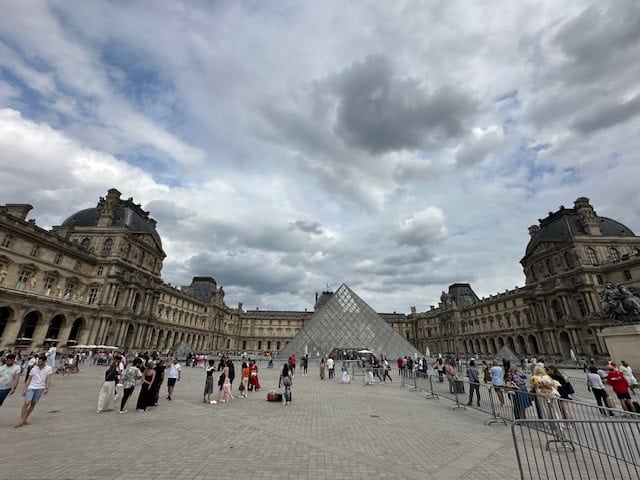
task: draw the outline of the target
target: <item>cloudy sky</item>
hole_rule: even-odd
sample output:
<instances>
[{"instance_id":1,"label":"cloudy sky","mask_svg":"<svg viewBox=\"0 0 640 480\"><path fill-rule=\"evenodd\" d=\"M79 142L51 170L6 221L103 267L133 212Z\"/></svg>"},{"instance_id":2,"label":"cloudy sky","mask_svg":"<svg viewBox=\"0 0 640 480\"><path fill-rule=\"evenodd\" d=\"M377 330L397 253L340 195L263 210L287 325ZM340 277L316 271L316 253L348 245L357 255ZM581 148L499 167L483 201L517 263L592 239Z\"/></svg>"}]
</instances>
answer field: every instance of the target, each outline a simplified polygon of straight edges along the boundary
<instances>
[{"instance_id":1,"label":"cloudy sky","mask_svg":"<svg viewBox=\"0 0 640 480\"><path fill-rule=\"evenodd\" d=\"M640 232L640 3L635 0L598 1L438 2L324 1L57 1L3 1L0 23L0 203L32 203L37 224L49 229L78 209L91 207L113 186L143 205L156 220L167 253L162 276L172 284L187 284L193 275L211 275L225 288L227 304L264 309L311 309L315 292L346 283L377 311L409 313L411 305L425 311L452 282L469 282L481 297L525 283L519 262L528 240L527 227L562 205L570 207L578 196L588 196L599 215L612 217Z\"/></svg>"}]
</instances>

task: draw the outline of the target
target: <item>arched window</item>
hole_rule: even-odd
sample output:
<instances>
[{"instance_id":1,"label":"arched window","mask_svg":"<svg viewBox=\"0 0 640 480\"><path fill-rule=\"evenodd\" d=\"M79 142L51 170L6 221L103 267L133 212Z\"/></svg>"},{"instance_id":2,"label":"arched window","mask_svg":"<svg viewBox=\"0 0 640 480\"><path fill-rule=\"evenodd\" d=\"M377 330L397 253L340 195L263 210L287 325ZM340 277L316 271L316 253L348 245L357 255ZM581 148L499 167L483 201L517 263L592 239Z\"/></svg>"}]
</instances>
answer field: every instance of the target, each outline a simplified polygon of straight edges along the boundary
<instances>
[{"instance_id":1,"label":"arched window","mask_svg":"<svg viewBox=\"0 0 640 480\"><path fill-rule=\"evenodd\" d=\"M102 250L102 254L103 256L107 256L111 254L112 249L113 245L113 241L111 238L107 238L104 242Z\"/></svg>"},{"instance_id":2,"label":"arched window","mask_svg":"<svg viewBox=\"0 0 640 480\"><path fill-rule=\"evenodd\" d=\"M620 260L620 255L619 251L615 248L611 247L609 251L609 260L612 262L619 262Z\"/></svg>"},{"instance_id":3,"label":"arched window","mask_svg":"<svg viewBox=\"0 0 640 480\"><path fill-rule=\"evenodd\" d=\"M88 237L84 237L86 238L83 238L80 245L81 247L82 248L86 250L90 248L91 243L90 239Z\"/></svg>"},{"instance_id":4,"label":"arched window","mask_svg":"<svg viewBox=\"0 0 640 480\"><path fill-rule=\"evenodd\" d=\"M598 261L595 250L593 248L589 247L586 251L589 263L592 265L598 265Z\"/></svg>"},{"instance_id":5,"label":"arched window","mask_svg":"<svg viewBox=\"0 0 640 480\"><path fill-rule=\"evenodd\" d=\"M545 264L546 262L546 265L549 275L555 275L556 271L554 266L553 263L552 259L546 259Z\"/></svg>"},{"instance_id":6,"label":"arched window","mask_svg":"<svg viewBox=\"0 0 640 480\"><path fill-rule=\"evenodd\" d=\"M570 270L574 268L574 264L572 256L569 252L565 252L564 255L564 259L566 267Z\"/></svg>"},{"instance_id":7,"label":"arched window","mask_svg":"<svg viewBox=\"0 0 640 480\"><path fill-rule=\"evenodd\" d=\"M564 316L564 311L563 311L561 303L556 299L554 299L551 305L557 321L561 320Z\"/></svg>"}]
</instances>

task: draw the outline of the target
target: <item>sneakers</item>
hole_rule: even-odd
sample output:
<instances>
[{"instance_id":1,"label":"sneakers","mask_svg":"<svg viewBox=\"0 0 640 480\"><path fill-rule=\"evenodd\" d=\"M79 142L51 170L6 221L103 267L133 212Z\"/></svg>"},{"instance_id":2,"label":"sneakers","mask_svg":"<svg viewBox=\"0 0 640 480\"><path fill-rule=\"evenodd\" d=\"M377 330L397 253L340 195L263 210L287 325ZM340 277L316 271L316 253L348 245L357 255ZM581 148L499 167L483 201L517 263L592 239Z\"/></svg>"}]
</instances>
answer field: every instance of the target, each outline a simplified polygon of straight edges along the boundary
<instances>
[{"instance_id":1,"label":"sneakers","mask_svg":"<svg viewBox=\"0 0 640 480\"><path fill-rule=\"evenodd\" d=\"M166 400L171 401L171 396L167 396L166 399Z\"/></svg>"},{"instance_id":2,"label":"sneakers","mask_svg":"<svg viewBox=\"0 0 640 480\"><path fill-rule=\"evenodd\" d=\"M217 401L216 400L212 400L208 403L213 404L217 404Z\"/></svg>"}]
</instances>

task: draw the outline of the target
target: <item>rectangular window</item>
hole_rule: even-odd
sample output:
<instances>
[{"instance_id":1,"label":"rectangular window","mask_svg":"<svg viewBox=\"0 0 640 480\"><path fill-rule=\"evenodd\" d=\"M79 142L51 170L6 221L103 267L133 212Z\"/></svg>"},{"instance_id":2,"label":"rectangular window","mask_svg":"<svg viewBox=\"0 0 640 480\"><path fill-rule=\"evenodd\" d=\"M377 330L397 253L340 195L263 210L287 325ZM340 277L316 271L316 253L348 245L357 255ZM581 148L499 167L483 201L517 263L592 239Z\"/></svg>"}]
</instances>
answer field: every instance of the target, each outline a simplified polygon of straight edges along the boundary
<instances>
[{"instance_id":1,"label":"rectangular window","mask_svg":"<svg viewBox=\"0 0 640 480\"><path fill-rule=\"evenodd\" d=\"M625 280L630 280L632 279L632 275L630 271L631 270L624 270L624 274Z\"/></svg>"},{"instance_id":2,"label":"rectangular window","mask_svg":"<svg viewBox=\"0 0 640 480\"><path fill-rule=\"evenodd\" d=\"M576 299L578 307L582 316L585 316L587 313L587 311L583 300L579 298L577 299Z\"/></svg>"},{"instance_id":3,"label":"rectangular window","mask_svg":"<svg viewBox=\"0 0 640 480\"><path fill-rule=\"evenodd\" d=\"M64 298L66 299L70 298L73 294L76 286L74 283L67 283L65 287Z\"/></svg>"},{"instance_id":4,"label":"rectangular window","mask_svg":"<svg viewBox=\"0 0 640 480\"><path fill-rule=\"evenodd\" d=\"M103 275L104 267L100 266L99 268L98 266L97 272L97 276L101 276Z\"/></svg>"},{"instance_id":5,"label":"rectangular window","mask_svg":"<svg viewBox=\"0 0 640 480\"><path fill-rule=\"evenodd\" d=\"M31 272L24 270L22 270L19 275L19 277L16 286L16 290L21 291L23 291L28 281L31 276Z\"/></svg>"},{"instance_id":6,"label":"rectangular window","mask_svg":"<svg viewBox=\"0 0 640 480\"><path fill-rule=\"evenodd\" d=\"M91 287L89 291L87 303L91 305L95 303L97 299L99 288L97 287Z\"/></svg>"},{"instance_id":7,"label":"rectangular window","mask_svg":"<svg viewBox=\"0 0 640 480\"><path fill-rule=\"evenodd\" d=\"M40 246L36 244L34 244L31 251L30 255L34 257L35 257L39 256L40 252Z\"/></svg>"},{"instance_id":8,"label":"rectangular window","mask_svg":"<svg viewBox=\"0 0 640 480\"><path fill-rule=\"evenodd\" d=\"M58 265L60 264L62 259L62 255L60 254L56 254L54 261L54 264Z\"/></svg>"},{"instance_id":9,"label":"rectangular window","mask_svg":"<svg viewBox=\"0 0 640 480\"><path fill-rule=\"evenodd\" d=\"M77 260L78 261L75 261L73 269L75 270L73 271L79 271L81 267L81 262Z\"/></svg>"},{"instance_id":10,"label":"rectangular window","mask_svg":"<svg viewBox=\"0 0 640 480\"><path fill-rule=\"evenodd\" d=\"M47 276L44 280L42 293L45 295L49 296L51 294L51 290L55 282L55 278L51 276Z\"/></svg>"},{"instance_id":11,"label":"rectangular window","mask_svg":"<svg viewBox=\"0 0 640 480\"><path fill-rule=\"evenodd\" d=\"M12 240L12 236L8 234L6 234L4 238L2 243L2 247L9 248L11 244Z\"/></svg>"}]
</instances>

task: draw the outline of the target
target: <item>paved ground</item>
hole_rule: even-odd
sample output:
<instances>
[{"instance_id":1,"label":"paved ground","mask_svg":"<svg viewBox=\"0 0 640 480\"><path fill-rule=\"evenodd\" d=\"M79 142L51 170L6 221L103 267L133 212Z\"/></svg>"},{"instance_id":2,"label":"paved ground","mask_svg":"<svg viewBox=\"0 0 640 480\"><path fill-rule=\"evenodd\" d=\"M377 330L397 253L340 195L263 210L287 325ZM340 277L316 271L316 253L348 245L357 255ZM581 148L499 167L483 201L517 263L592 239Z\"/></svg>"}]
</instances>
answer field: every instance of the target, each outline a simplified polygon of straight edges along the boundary
<instances>
[{"instance_id":1,"label":"paved ground","mask_svg":"<svg viewBox=\"0 0 640 480\"><path fill-rule=\"evenodd\" d=\"M115 480L241 478L314 479L509 479L518 477L510 430L502 425L484 426L485 415L475 411L452 411L448 400L426 400L423 394L400 388L396 376L394 382L364 387L360 379L349 385L320 379L314 367L307 377L296 374L293 387L293 401L289 406L265 401L267 390L277 386L278 369L263 369L259 372L264 389L246 399L235 399L229 404L207 405L200 402L205 373L200 368L186 368L172 401L161 400L159 406L148 411L123 414L112 412L95 413L97 396L102 382L104 367L85 366L82 372L68 378L54 377L51 393L39 403L31 418L32 425L16 429L22 397L11 396L0 409L0 477L10 479L111 479Z\"/></svg>"}]
</instances>

